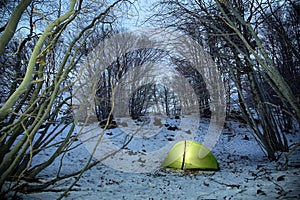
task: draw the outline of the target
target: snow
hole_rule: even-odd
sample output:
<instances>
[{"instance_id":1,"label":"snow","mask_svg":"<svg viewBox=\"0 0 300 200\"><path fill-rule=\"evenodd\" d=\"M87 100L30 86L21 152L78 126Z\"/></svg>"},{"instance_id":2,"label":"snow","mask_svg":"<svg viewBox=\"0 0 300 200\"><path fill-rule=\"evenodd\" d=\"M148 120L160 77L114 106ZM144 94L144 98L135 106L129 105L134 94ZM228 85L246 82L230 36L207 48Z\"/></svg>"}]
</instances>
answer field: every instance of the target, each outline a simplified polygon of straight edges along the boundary
<instances>
[{"instance_id":1,"label":"snow","mask_svg":"<svg viewBox=\"0 0 300 200\"><path fill-rule=\"evenodd\" d=\"M84 173L82 177L65 199L83 199L88 200L93 199L196 199L300 199L299 165L300 161L297 157L299 150L293 153L290 159L290 166L286 171L283 167L283 159L278 162L270 162L266 157L252 135L251 131L245 125L235 121L227 121L222 133L212 151L219 163L220 171L212 172L181 171L161 168L160 164L166 154L173 144L182 139L179 135L202 142L209 125L209 120L200 120L199 127L195 131L195 116L191 115L182 117L179 121L168 121L169 124L176 125L180 124L178 130L172 131L163 125L166 119L153 116L150 122L143 127L128 119L117 119L121 127L114 129L106 130L98 149L95 157L104 155L98 152L110 151L112 147L118 147L122 145L125 139L132 135L134 136L128 146L122 151L120 155L109 159ZM97 138L102 130L96 121L83 129L92 130L81 136L81 140L76 141L73 145L85 143L64 156L64 163L61 170L62 174L77 170L83 167L89 157ZM62 192L49 191L55 186L50 186L48 192L28 194L19 194L24 199L57 199ZM56 175L59 165L59 158L53 165L44 170L40 176L40 180L47 180ZM74 178L55 185L56 189L66 189ZM291 142L299 142L299 131L298 136L289 134L288 137ZM92 140L90 136L96 136ZM109 142L106 146L104 141ZM158 123L159 119L163 124Z\"/></svg>"}]
</instances>

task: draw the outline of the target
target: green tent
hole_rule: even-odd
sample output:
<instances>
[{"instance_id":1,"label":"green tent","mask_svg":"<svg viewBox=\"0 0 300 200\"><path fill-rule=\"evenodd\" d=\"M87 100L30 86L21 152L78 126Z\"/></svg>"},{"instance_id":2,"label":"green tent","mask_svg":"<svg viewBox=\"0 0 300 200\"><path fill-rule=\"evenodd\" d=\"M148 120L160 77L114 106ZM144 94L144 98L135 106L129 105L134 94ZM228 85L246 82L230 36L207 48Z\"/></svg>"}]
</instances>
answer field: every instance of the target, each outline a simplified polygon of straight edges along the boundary
<instances>
[{"instance_id":1,"label":"green tent","mask_svg":"<svg viewBox=\"0 0 300 200\"><path fill-rule=\"evenodd\" d=\"M165 159L162 164L163 167L175 168L184 170L187 169L210 170L217 170L219 169L217 160L216 159L212 153L203 145L195 141L188 140L184 140L179 142L174 145L167 155Z\"/></svg>"}]
</instances>

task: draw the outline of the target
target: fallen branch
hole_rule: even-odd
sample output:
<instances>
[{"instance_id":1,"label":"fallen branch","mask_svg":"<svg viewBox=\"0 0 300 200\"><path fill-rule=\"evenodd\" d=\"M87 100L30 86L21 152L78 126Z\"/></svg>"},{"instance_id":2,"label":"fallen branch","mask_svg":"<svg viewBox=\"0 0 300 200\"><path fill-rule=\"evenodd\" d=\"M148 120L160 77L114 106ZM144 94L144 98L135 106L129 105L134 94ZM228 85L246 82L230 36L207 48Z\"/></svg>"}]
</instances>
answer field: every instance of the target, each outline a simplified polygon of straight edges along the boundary
<instances>
[{"instance_id":1,"label":"fallen branch","mask_svg":"<svg viewBox=\"0 0 300 200\"><path fill-rule=\"evenodd\" d=\"M211 181L213 181L219 184L224 185L227 187L240 189L238 188L240 188L240 185L234 184L223 183L223 182L215 180L216 179L210 178L208 179Z\"/></svg>"}]
</instances>

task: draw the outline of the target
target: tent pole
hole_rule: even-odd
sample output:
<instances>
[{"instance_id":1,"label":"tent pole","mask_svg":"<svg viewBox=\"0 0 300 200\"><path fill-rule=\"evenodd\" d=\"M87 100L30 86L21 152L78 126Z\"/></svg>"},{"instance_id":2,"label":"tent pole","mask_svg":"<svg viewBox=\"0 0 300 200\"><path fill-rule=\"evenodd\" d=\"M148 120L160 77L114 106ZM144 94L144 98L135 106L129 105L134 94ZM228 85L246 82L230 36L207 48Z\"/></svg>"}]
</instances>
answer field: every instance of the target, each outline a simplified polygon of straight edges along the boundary
<instances>
[{"instance_id":1,"label":"tent pole","mask_svg":"<svg viewBox=\"0 0 300 200\"><path fill-rule=\"evenodd\" d=\"M181 169L184 170L185 161L186 147L186 139L184 142L184 146L183 159Z\"/></svg>"}]
</instances>

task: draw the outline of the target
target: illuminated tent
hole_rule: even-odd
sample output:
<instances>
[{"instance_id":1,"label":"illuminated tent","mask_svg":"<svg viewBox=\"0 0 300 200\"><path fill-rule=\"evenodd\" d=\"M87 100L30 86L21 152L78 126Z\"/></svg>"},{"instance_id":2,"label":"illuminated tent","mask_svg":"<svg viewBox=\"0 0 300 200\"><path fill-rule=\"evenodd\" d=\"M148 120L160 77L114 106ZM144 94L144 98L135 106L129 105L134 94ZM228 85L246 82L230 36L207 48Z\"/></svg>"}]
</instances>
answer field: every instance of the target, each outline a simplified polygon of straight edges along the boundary
<instances>
[{"instance_id":1,"label":"illuminated tent","mask_svg":"<svg viewBox=\"0 0 300 200\"><path fill-rule=\"evenodd\" d=\"M176 143L168 153L165 159L162 164L163 167L174 168L185 170L185 169L204 170L217 170L219 169L217 160L216 159L212 153L203 145L195 141L188 140L184 140L177 143Z\"/></svg>"}]
</instances>

